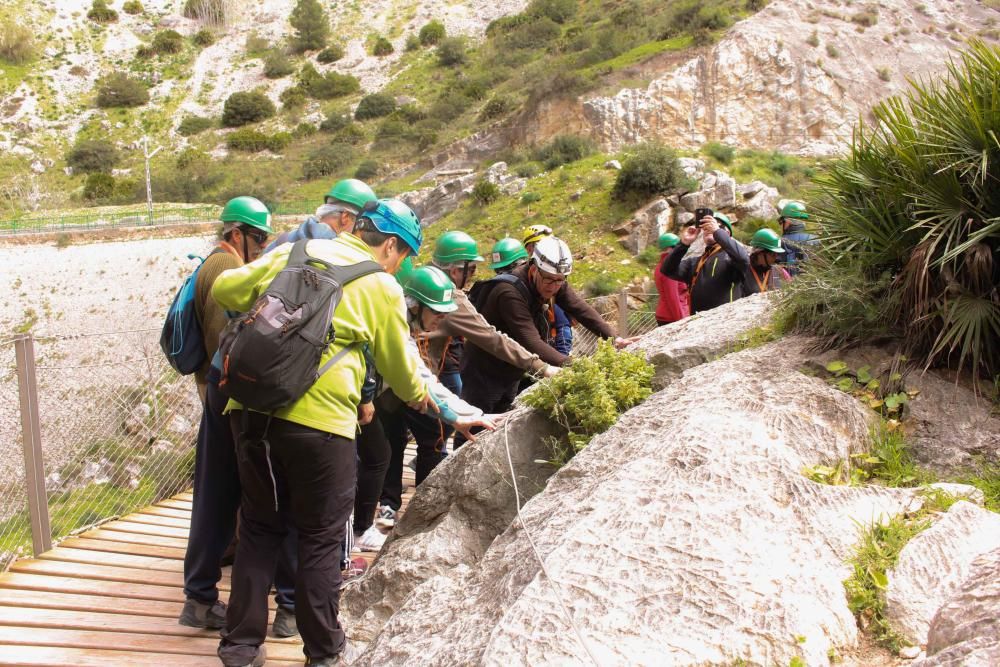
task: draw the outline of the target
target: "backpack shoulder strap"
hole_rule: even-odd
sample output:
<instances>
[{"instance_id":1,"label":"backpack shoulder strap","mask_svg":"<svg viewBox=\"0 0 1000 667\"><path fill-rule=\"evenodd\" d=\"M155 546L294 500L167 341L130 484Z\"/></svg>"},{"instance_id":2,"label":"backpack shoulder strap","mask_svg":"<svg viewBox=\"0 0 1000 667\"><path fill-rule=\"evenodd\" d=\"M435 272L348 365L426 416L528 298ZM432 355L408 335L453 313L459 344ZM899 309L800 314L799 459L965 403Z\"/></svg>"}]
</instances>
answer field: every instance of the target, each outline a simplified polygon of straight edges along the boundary
<instances>
[{"instance_id":1,"label":"backpack shoulder strap","mask_svg":"<svg viewBox=\"0 0 1000 667\"><path fill-rule=\"evenodd\" d=\"M521 279L514 275L509 273L506 273L495 276L490 282L495 281L513 285L529 304L534 300L527 285Z\"/></svg>"},{"instance_id":2,"label":"backpack shoulder strap","mask_svg":"<svg viewBox=\"0 0 1000 667\"><path fill-rule=\"evenodd\" d=\"M345 285L364 276L383 271L383 267L375 261L370 260L366 260L353 265L340 267L335 267L338 271L338 277L342 285Z\"/></svg>"}]
</instances>

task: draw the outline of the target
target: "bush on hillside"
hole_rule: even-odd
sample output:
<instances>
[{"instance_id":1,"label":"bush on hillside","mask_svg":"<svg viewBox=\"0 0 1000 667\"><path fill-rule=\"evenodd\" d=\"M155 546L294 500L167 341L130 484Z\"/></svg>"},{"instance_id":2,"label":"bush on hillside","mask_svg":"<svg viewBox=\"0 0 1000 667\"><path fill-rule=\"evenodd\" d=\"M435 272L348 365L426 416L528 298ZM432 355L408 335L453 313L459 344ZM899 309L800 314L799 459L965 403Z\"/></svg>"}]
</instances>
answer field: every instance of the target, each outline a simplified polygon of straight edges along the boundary
<instances>
[{"instance_id":1,"label":"bush on hillside","mask_svg":"<svg viewBox=\"0 0 1000 667\"><path fill-rule=\"evenodd\" d=\"M278 97L285 111L298 109L305 105L307 99L307 95L304 89L299 85L295 85L284 90Z\"/></svg>"},{"instance_id":2,"label":"bush on hillside","mask_svg":"<svg viewBox=\"0 0 1000 667\"><path fill-rule=\"evenodd\" d=\"M0 27L0 59L9 64L22 64L31 60L35 57L35 45L33 31L13 21L6 21Z\"/></svg>"},{"instance_id":3,"label":"bush on hillside","mask_svg":"<svg viewBox=\"0 0 1000 667\"><path fill-rule=\"evenodd\" d=\"M356 169L354 174L354 178L365 181L368 181L377 177L379 173L379 163L373 160L365 160L360 163Z\"/></svg>"},{"instance_id":4,"label":"bush on hillside","mask_svg":"<svg viewBox=\"0 0 1000 667\"><path fill-rule=\"evenodd\" d=\"M619 200L643 200L658 195L671 193L684 183L685 177L677 163L675 151L658 143L645 143L637 146L633 154L623 162L622 168L618 173L612 191L612 197Z\"/></svg>"},{"instance_id":5,"label":"bush on hillside","mask_svg":"<svg viewBox=\"0 0 1000 667\"><path fill-rule=\"evenodd\" d=\"M730 164L735 156L735 148L718 142L710 142L705 145L703 149L706 154L720 163L726 165Z\"/></svg>"},{"instance_id":6,"label":"bush on hillside","mask_svg":"<svg viewBox=\"0 0 1000 667\"><path fill-rule=\"evenodd\" d=\"M534 151L534 160L544 163L545 170L551 170L562 165L577 161L593 153L596 149L594 143L587 138L574 135L558 135L550 142Z\"/></svg>"},{"instance_id":7,"label":"bush on hillside","mask_svg":"<svg viewBox=\"0 0 1000 667\"><path fill-rule=\"evenodd\" d=\"M428 108L427 113L428 117L443 123L447 123L459 117L473 103L468 98L457 96L445 95L437 100Z\"/></svg>"},{"instance_id":8,"label":"bush on hillside","mask_svg":"<svg viewBox=\"0 0 1000 667\"><path fill-rule=\"evenodd\" d=\"M108 141L99 139L91 140L78 140L70 150L66 158L67 164L76 171L86 173L104 172L110 173L113 168L119 164L121 156L118 150Z\"/></svg>"},{"instance_id":9,"label":"bush on hillside","mask_svg":"<svg viewBox=\"0 0 1000 667\"><path fill-rule=\"evenodd\" d=\"M494 120L502 117L514 111L517 107L517 103L512 97L503 94L499 94L492 97L481 109L478 117L480 121L485 121Z\"/></svg>"},{"instance_id":10,"label":"bush on hillside","mask_svg":"<svg viewBox=\"0 0 1000 667\"><path fill-rule=\"evenodd\" d=\"M292 42L293 49L299 52L324 48L330 33L329 20L325 11L318 0L298 0L289 18L289 22L295 30Z\"/></svg>"},{"instance_id":11,"label":"bush on hillside","mask_svg":"<svg viewBox=\"0 0 1000 667\"><path fill-rule=\"evenodd\" d=\"M422 27L419 32L418 37L420 45L425 46L432 46L438 44L446 35L446 30L444 24L436 19L429 22Z\"/></svg>"},{"instance_id":12,"label":"bush on hillside","mask_svg":"<svg viewBox=\"0 0 1000 667\"><path fill-rule=\"evenodd\" d=\"M338 61L344 57L345 51L341 45L337 44L333 44L328 46L317 54L317 61L324 64L328 64Z\"/></svg>"},{"instance_id":13,"label":"bush on hillside","mask_svg":"<svg viewBox=\"0 0 1000 667\"><path fill-rule=\"evenodd\" d=\"M508 32L504 33L495 40L497 49L501 51L523 49L536 49L553 42L561 37L562 29L558 24L546 16L542 18L518 25Z\"/></svg>"},{"instance_id":14,"label":"bush on hillside","mask_svg":"<svg viewBox=\"0 0 1000 667\"><path fill-rule=\"evenodd\" d=\"M269 51L270 47L270 41L265 37L255 31L251 31L245 39L244 46L245 53L249 57L261 57Z\"/></svg>"},{"instance_id":15,"label":"bush on hillside","mask_svg":"<svg viewBox=\"0 0 1000 667\"><path fill-rule=\"evenodd\" d=\"M133 15L143 14L144 9L142 3L138 0L126 0L121 8L126 14Z\"/></svg>"},{"instance_id":16,"label":"bush on hillside","mask_svg":"<svg viewBox=\"0 0 1000 667\"><path fill-rule=\"evenodd\" d=\"M222 119L223 127L238 127L263 120L274 115L276 111L274 104L267 96L259 91L233 93L227 99L224 104Z\"/></svg>"},{"instance_id":17,"label":"bush on hillside","mask_svg":"<svg viewBox=\"0 0 1000 667\"><path fill-rule=\"evenodd\" d=\"M278 79L292 74L295 70L295 68L289 57L283 51L276 49L272 49L265 55L263 65L263 72L266 78L271 79Z\"/></svg>"},{"instance_id":18,"label":"bush on hillside","mask_svg":"<svg viewBox=\"0 0 1000 667\"><path fill-rule=\"evenodd\" d=\"M319 73L311 63L307 63L299 73L300 84L307 95L316 99L327 100L352 94L360 90L360 83L355 77L331 72L324 75Z\"/></svg>"},{"instance_id":19,"label":"bush on hillside","mask_svg":"<svg viewBox=\"0 0 1000 667\"><path fill-rule=\"evenodd\" d=\"M533 0L526 11L533 16L545 17L556 23L561 24L574 17L578 11L579 5L578 0Z\"/></svg>"},{"instance_id":20,"label":"bush on hillside","mask_svg":"<svg viewBox=\"0 0 1000 667\"><path fill-rule=\"evenodd\" d=\"M303 177L308 180L334 175L347 167L354 160L354 148L345 144L335 143L315 150L309 154L303 165Z\"/></svg>"},{"instance_id":21,"label":"bush on hillside","mask_svg":"<svg viewBox=\"0 0 1000 667\"><path fill-rule=\"evenodd\" d=\"M352 124L350 115L345 114L338 110L331 110L320 124L319 129L325 132L336 132Z\"/></svg>"},{"instance_id":22,"label":"bush on hillside","mask_svg":"<svg viewBox=\"0 0 1000 667\"><path fill-rule=\"evenodd\" d=\"M269 150L273 152L279 152L288 146L291 142L292 136L286 132L280 132L269 135L253 128L241 128L229 134L226 139L227 145L232 150L248 152L259 152L265 150Z\"/></svg>"},{"instance_id":23,"label":"bush on hillside","mask_svg":"<svg viewBox=\"0 0 1000 667\"><path fill-rule=\"evenodd\" d=\"M391 42L387 38L380 36L376 38L372 47L372 54L379 57L388 55L394 53L394 48Z\"/></svg>"},{"instance_id":24,"label":"bush on hillside","mask_svg":"<svg viewBox=\"0 0 1000 667\"><path fill-rule=\"evenodd\" d=\"M334 133L332 139L333 143L340 143L352 145L358 145L366 142L368 138L363 129L355 123L352 122Z\"/></svg>"},{"instance_id":25,"label":"bush on hillside","mask_svg":"<svg viewBox=\"0 0 1000 667\"><path fill-rule=\"evenodd\" d=\"M118 15L116 11L108 7L106 0L93 0L91 8L87 14L87 18L97 23L109 23L117 21Z\"/></svg>"},{"instance_id":26,"label":"bush on hillside","mask_svg":"<svg viewBox=\"0 0 1000 667\"><path fill-rule=\"evenodd\" d=\"M363 120L387 116L396 110L396 104L393 96L386 93L372 93L361 99L354 113L355 120Z\"/></svg>"},{"instance_id":27,"label":"bush on hillside","mask_svg":"<svg viewBox=\"0 0 1000 667\"><path fill-rule=\"evenodd\" d=\"M468 57L465 40L461 37L450 37L442 40L436 50L437 58L440 65L449 67L463 64L467 62Z\"/></svg>"},{"instance_id":28,"label":"bush on hillside","mask_svg":"<svg viewBox=\"0 0 1000 667\"><path fill-rule=\"evenodd\" d=\"M143 55L153 55L172 54L179 53L183 48L184 43L183 38L179 33L173 30L165 30L156 33L151 43Z\"/></svg>"},{"instance_id":29,"label":"bush on hillside","mask_svg":"<svg viewBox=\"0 0 1000 667\"><path fill-rule=\"evenodd\" d=\"M472 199L479 206L484 207L499 199L501 192L497 185L489 181L482 179L476 183L472 191Z\"/></svg>"},{"instance_id":30,"label":"bush on hillside","mask_svg":"<svg viewBox=\"0 0 1000 667\"><path fill-rule=\"evenodd\" d=\"M116 181L109 173L90 173L85 181L83 192L83 197L88 201L98 203L103 203L110 199L114 196L116 189Z\"/></svg>"},{"instance_id":31,"label":"bush on hillside","mask_svg":"<svg viewBox=\"0 0 1000 667\"><path fill-rule=\"evenodd\" d=\"M135 107L145 105L149 100L149 93L145 85L140 81L120 72L115 72L98 81L96 102L97 106L103 108L126 107Z\"/></svg>"},{"instance_id":32,"label":"bush on hillside","mask_svg":"<svg viewBox=\"0 0 1000 667\"><path fill-rule=\"evenodd\" d=\"M1000 132L1000 118L995 111L996 88L1000 75L1000 48L974 41L958 62L949 65L949 76L933 84L914 85L903 97L891 97L872 108L873 124L859 123L848 156L832 163L817 181L819 191L813 219L822 240L814 264L795 280L787 298L787 310L794 329L825 334L837 342L861 342L885 330L900 330L909 352L923 364L970 368L980 379L1000 375L1000 227L1000 186L996 179L1000 150L995 138ZM858 276L854 291L818 290L824 280L833 281L841 274ZM804 303L810 279L823 300Z\"/></svg>"},{"instance_id":33,"label":"bush on hillside","mask_svg":"<svg viewBox=\"0 0 1000 667\"><path fill-rule=\"evenodd\" d=\"M192 36L192 42L196 45L202 47L210 46L215 43L216 39L215 33L208 29L201 29Z\"/></svg>"},{"instance_id":34,"label":"bush on hillside","mask_svg":"<svg viewBox=\"0 0 1000 667\"><path fill-rule=\"evenodd\" d=\"M194 116L185 116L179 125L177 130L180 135L185 136L192 136L200 133L212 127L214 123L212 119L206 117Z\"/></svg>"}]
</instances>

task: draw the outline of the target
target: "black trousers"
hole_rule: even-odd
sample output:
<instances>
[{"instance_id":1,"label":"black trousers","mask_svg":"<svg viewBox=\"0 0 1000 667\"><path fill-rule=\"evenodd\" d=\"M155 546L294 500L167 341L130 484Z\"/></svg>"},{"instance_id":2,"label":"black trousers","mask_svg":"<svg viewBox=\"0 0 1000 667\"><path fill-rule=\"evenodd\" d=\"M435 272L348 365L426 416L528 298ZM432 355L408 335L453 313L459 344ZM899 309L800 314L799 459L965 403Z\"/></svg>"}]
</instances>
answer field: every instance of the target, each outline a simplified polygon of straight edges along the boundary
<instances>
[{"instance_id":1,"label":"black trousers","mask_svg":"<svg viewBox=\"0 0 1000 667\"><path fill-rule=\"evenodd\" d=\"M306 657L315 660L340 654L346 639L337 617L342 579L339 566L346 525L354 503L357 456L353 440L254 412L248 412L244 423L242 410L230 414L231 425L236 436L238 465L242 490L240 539L233 568L230 601L219 657L245 656L249 648L256 650L265 639L267 624L267 593L277 564L279 547L291 525L298 530L298 567L295 583L296 599L295 614Z\"/></svg>"},{"instance_id":2,"label":"black trousers","mask_svg":"<svg viewBox=\"0 0 1000 667\"><path fill-rule=\"evenodd\" d=\"M509 411L518 393L521 378L517 378L507 381L503 379L482 371L476 366L468 365L462 372L462 391L461 398L470 404L482 410L486 414L497 414ZM460 434L456 434L454 446L458 448L464 444L466 440ZM477 428L474 433L483 430Z\"/></svg>"},{"instance_id":3,"label":"black trousers","mask_svg":"<svg viewBox=\"0 0 1000 667\"><path fill-rule=\"evenodd\" d=\"M390 449L390 461L380 491L380 503L384 506L388 506L398 511L401 507L402 502L401 498L403 490L402 479L405 449L407 442L407 427L404 415L405 405L388 390L376 399L376 413L379 417Z\"/></svg>"},{"instance_id":4,"label":"black trousers","mask_svg":"<svg viewBox=\"0 0 1000 667\"><path fill-rule=\"evenodd\" d=\"M382 423L383 416L376 405L375 417L369 424L361 426L357 441L358 469L356 494L354 507L353 530L357 533L362 533L371 527L386 475L391 459L391 449Z\"/></svg>"},{"instance_id":5,"label":"black trousers","mask_svg":"<svg viewBox=\"0 0 1000 667\"><path fill-rule=\"evenodd\" d=\"M187 598L210 604L219 598L218 583L221 577L221 559L233 539L241 493L234 440L228 417L222 414L228 399L220 393L217 386L218 372L213 369L207 378L206 397L196 443L192 514L184 565L184 591ZM296 556L294 534L282 544L282 552L275 578L278 604L289 609L295 608L294 583Z\"/></svg>"}]
</instances>

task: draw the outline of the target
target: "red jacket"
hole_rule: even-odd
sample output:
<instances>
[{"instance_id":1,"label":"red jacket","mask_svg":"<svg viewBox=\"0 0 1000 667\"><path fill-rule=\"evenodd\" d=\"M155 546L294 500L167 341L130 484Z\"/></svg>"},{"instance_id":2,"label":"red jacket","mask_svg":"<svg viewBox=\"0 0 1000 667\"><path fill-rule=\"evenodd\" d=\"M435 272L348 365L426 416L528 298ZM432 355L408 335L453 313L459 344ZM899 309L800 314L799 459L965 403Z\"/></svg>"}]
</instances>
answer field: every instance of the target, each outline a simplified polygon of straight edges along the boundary
<instances>
[{"instance_id":1,"label":"red jacket","mask_svg":"<svg viewBox=\"0 0 1000 667\"><path fill-rule=\"evenodd\" d=\"M654 274L655 283L660 296L655 313L655 317L659 323L670 323L688 317L690 313L688 290L687 286L682 282L669 278L661 272L661 266L669 254L669 251L662 253Z\"/></svg>"}]
</instances>

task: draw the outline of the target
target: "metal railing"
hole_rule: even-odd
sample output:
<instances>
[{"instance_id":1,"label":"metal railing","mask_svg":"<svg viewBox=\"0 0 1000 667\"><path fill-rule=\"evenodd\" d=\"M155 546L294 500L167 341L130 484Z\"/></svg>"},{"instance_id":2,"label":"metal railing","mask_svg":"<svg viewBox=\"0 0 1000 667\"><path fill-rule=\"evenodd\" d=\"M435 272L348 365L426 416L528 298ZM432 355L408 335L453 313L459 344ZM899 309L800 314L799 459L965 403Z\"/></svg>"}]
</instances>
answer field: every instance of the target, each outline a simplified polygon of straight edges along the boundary
<instances>
[{"instance_id":1,"label":"metal railing","mask_svg":"<svg viewBox=\"0 0 1000 667\"><path fill-rule=\"evenodd\" d=\"M180 376L167 365L158 346L159 328L106 333L43 337L22 334L2 341L3 380L0 384L0 427L4 435L0 463L0 572L17 558L47 551L55 541L88 527L141 508L187 488L192 482L195 439L202 406L192 378Z\"/></svg>"},{"instance_id":2,"label":"metal railing","mask_svg":"<svg viewBox=\"0 0 1000 667\"><path fill-rule=\"evenodd\" d=\"M627 288L623 288L613 295L594 297L586 299L603 317L622 338L645 334L657 327L655 309L659 296L657 292L631 291ZM573 329L573 354L586 355L593 353L600 338L577 322Z\"/></svg>"}]
</instances>

